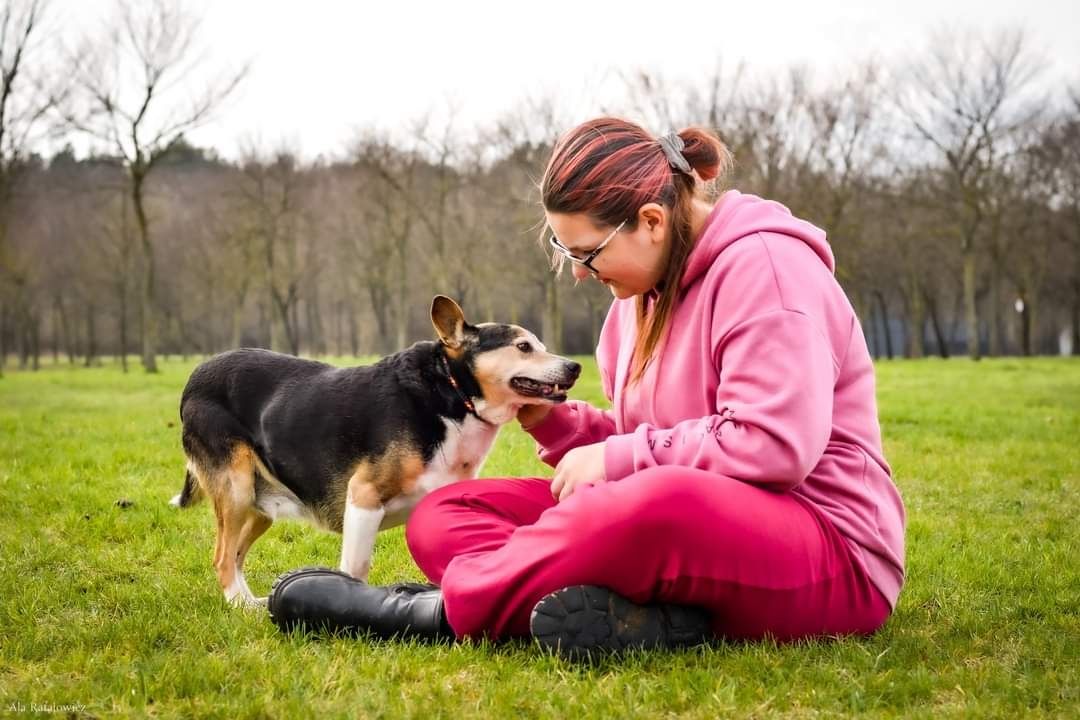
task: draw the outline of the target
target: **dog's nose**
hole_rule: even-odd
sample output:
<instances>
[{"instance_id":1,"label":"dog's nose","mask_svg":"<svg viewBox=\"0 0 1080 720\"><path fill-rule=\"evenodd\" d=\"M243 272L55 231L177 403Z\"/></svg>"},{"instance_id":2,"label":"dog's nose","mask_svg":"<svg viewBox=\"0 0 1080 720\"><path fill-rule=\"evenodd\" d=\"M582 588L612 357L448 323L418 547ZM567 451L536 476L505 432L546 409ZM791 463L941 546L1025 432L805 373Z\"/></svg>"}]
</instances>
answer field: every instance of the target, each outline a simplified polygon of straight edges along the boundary
<instances>
[{"instance_id":1,"label":"dog's nose","mask_svg":"<svg viewBox=\"0 0 1080 720\"><path fill-rule=\"evenodd\" d=\"M575 381L580 375L582 368L581 364L573 361L568 361L566 366L568 371L571 375Z\"/></svg>"}]
</instances>

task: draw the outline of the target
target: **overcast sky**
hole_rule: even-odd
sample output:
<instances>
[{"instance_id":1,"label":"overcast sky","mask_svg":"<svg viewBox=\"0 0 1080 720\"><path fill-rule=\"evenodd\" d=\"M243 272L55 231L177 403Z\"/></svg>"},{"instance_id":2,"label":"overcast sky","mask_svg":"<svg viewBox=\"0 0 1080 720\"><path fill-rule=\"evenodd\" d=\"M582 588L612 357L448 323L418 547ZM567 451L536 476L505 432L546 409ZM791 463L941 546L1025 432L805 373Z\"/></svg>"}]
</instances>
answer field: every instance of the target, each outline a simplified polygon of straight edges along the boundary
<instances>
[{"instance_id":1,"label":"overcast sky","mask_svg":"<svg viewBox=\"0 0 1080 720\"><path fill-rule=\"evenodd\" d=\"M621 91L620 73L643 67L675 78L710 72L721 58L726 67L742 62L761 73L800 62L824 74L872 54L887 61L900 59L924 46L929 32L940 27L984 29L1023 26L1050 65L1049 76L1080 83L1080 4L1077 0L1006 2L999 0L949 0L773 2L768 1L680 3L669 0L595 0L478 3L336 0L190 0L187 4L202 16L201 32L212 53L209 63L226 67L250 62L251 71L240 91L192 140L234 158L244 141L270 146L286 141L306 156L342 154L361 127L400 128L430 108L456 107L462 128L488 123L524 96L551 94L576 122L595 114ZM111 5L110 0L56 0L53 9L66 34L97 26Z\"/></svg>"}]
</instances>

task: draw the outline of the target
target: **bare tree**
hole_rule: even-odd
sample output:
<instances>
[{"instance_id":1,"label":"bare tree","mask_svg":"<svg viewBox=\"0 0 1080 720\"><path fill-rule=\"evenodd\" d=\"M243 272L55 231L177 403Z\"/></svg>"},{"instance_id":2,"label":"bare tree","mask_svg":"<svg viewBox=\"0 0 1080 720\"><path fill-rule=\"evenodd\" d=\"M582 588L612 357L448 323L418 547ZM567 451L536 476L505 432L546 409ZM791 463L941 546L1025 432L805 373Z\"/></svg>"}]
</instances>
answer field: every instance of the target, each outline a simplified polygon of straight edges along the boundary
<instances>
[{"instance_id":1,"label":"bare tree","mask_svg":"<svg viewBox=\"0 0 1080 720\"><path fill-rule=\"evenodd\" d=\"M100 226L99 233L103 258L112 268L109 284L116 300L118 316L118 354L123 372L128 373L127 349L129 342L129 313L128 304L130 293L130 282L134 241L131 224L129 197L125 188L120 188L112 200L105 203L109 211Z\"/></svg>"},{"instance_id":2,"label":"bare tree","mask_svg":"<svg viewBox=\"0 0 1080 720\"><path fill-rule=\"evenodd\" d=\"M5 318L11 316L17 320L37 322L33 309L26 304L25 288L27 281L21 259L15 257L8 241L10 215L17 183L31 149L48 129L47 115L57 97L44 86L44 73L41 63L44 52L39 41L48 8L48 0L9 0L0 7L0 378L6 357L5 338Z\"/></svg>"},{"instance_id":3,"label":"bare tree","mask_svg":"<svg viewBox=\"0 0 1080 720\"><path fill-rule=\"evenodd\" d=\"M1061 245L1063 252L1061 272L1067 276L1063 288L1069 296L1069 323L1072 353L1080 356L1080 83L1068 89L1065 107L1048 127L1037 150L1037 162L1049 171L1049 185L1050 205L1054 210L1055 234Z\"/></svg>"},{"instance_id":4,"label":"bare tree","mask_svg":"<svg viewBox=\"0 0 1080 720\"><path fill-rule=\"evenodd\" d=\"M197 44L199 23L174 2L155 0L137 4L119 1L116 14L104 40L88 41L81 50L75 80L83 106L65 108L65 117L72 126L104 142L121 157L126 169L142 259L141 307L142 311L142 362L148 373L157 371L159 320L155 299L157 267L151 222L147 207L147 181L155 167L189 131L204 123L239 84L247 69L226 73L199 84L193 82L206 57Z\"/></svg>"},{"instance_id":5,"label":"bare tree","mask_svg":"<svg viewBox=\"0 0 1080 720\"><path fill-rule=\"evenodd\" d=\"M303 246L312 239L302 238L300 230L303 177L294 153L282 149L266 162L250 152L244 163L241 183L242 209L249 228L240 235L254 237L261 261L262 277L270 306L270 347L276 350L286 350L297 356L300 351L300 331L297 313L310 258Z\"/></svg>"},{"instance_id":6,"label":"bare tree","mask_svg":"<svg viewBox=\"0 0 1080 720\"><path fill-rule=\"evenodd\" d=\"M408 330L408 291L415 271L410 260L415 239L415 208L420 202L416 186L421 160L416 153L397 149L386 137L373 132L366 132L352 150L357 172L361 175L361 183L356 192L361 222L345 219L343 231L363 271L361 277L370 301L377 326L378 345L382 351L405 346ZM359 228L374 228L374 232Z\"/></svg>"},{"instance_id":7,"label":"bare tree","mask_svg":"<svg viewBox=\"0 0 1080 720\"><path fill-rule=\"evenodd\" d=\"M898 106L930 151L927 159L943 163L943 187L959 216L957 229L963 260L963 284L968 353L974 360L980 358L979 333L976 292L977 278L977 250L981 233L986 230L989 200L988 181L1009 148L1012 133L1031 121L1039 106L1026 102L1025 94L1040 68L1028 52L1022 31L1007 31L985 39L970 35L938 34L924 57L909 68L908 82L902 84L896 99Z\"/></svg>"},{"instance_id":8,"label":"bare tree","mask_svg":"<svg viewBox=\"0 0 1080 720\"><path fill-rule=\"evenodd\" d=\"M498 234L510 241L519 240L523 234L536 238L535 231L544 227L539 186L544 166L561 132L568 126L551 98L533 98L506 115L499 121L494 140L502 150L503 159L496 171L503 181L497 192L491 196L489 202L502 203ZM561 352L563 347L564 313L561 290L565 285L544 260L549 250L547 244L539 244L520 254L533 257L521 264L517 272L508 279L519 287L526 285L536 288L541 300L541 337L552 352ZM519 322L518 291L516 287L511 293L511 321Z\"/></svg>"}]
</instances>

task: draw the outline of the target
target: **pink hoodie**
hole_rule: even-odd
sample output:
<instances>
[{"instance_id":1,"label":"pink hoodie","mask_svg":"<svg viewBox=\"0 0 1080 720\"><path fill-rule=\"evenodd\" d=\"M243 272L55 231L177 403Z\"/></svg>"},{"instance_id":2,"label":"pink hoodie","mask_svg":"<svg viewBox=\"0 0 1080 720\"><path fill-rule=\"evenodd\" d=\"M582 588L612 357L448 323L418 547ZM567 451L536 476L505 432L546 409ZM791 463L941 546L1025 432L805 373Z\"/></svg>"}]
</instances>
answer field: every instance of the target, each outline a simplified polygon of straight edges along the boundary
<instances>
[{"instance_id":1,"label":"pink hoodie","mask_svg":"<svg viewBox=\"0 0 1080 720\"><path fill-rule=\"evenodd\" d=\"M626 387L636 335L636 299L614 300L605 322L596 352L604 390L614 409L604 412L582 401L569 401L553 409L544 421L528 430L538 443L541 460L553 466L573 447L604 441L606 480L615 481L655 465L678 465L709 470L778 492L795 492L818 507L849 542L874 583L894 608L903 581L905 511L883 454L876 406L873 364L860 325L845 294L833 277L834 260L822 230L795 217L781 204L730 190L717 202L689 258L668 335L637 385Z\"/></svg>"}]
</instances>

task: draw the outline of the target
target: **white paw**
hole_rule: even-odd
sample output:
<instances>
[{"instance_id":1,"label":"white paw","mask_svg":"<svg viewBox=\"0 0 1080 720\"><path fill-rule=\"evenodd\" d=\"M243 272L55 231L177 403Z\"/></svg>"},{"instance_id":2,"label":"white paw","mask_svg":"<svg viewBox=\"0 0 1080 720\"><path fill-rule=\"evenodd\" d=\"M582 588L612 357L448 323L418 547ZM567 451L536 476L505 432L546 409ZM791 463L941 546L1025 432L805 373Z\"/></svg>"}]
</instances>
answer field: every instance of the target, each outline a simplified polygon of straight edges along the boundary
<instances>
[{"instance_id":1,"label":"white paw","mask_svg":"<svg viewBox=\"0 0 1080 720\"><path fill-rule=\"evenodd\" d=\"M264 608L268 602L266 597L257 598L249 596L245 597L240 597L234 598L229 601L232 606L239 609L250 610Z\"/></svg>"},{"instance_id":2,"label":"white paw","mask_svg":"<svg viewBox=\"0 0 1080 720\"><path fill-rule=\"evenodd\" d=\"M226 595L227 602L234 607L245 609L252 609L265 607L267 603L267 597L263 597L257 598L249 594L243 593L238 593L232 596Z\"/></svg>"}]
</instances>

